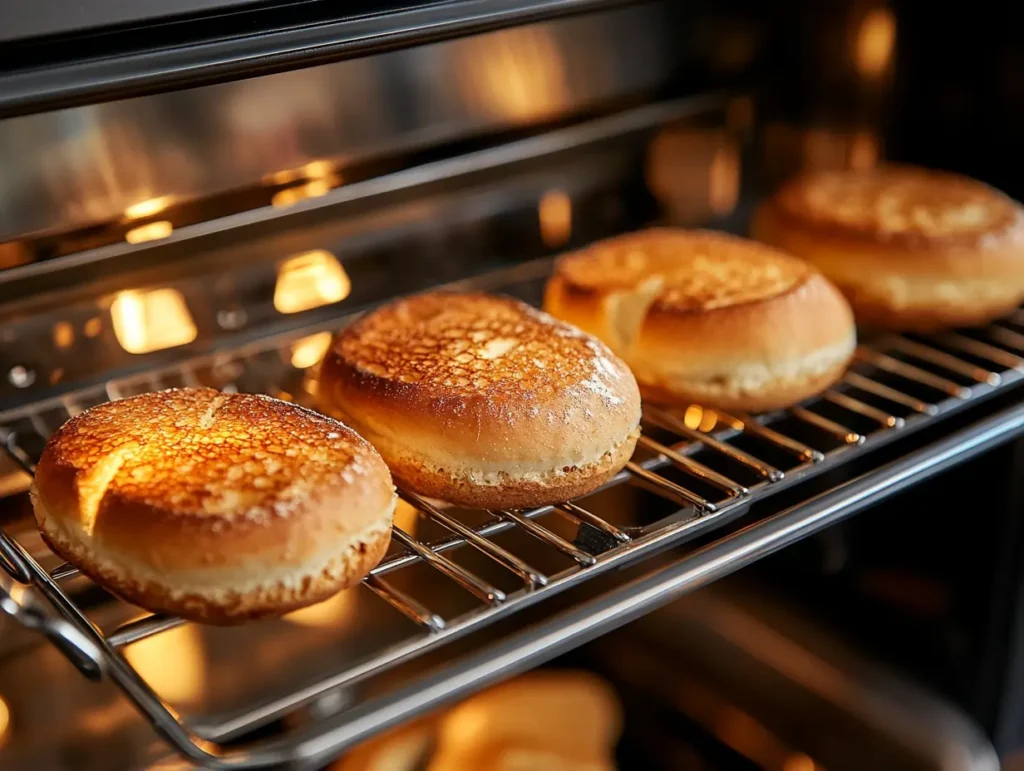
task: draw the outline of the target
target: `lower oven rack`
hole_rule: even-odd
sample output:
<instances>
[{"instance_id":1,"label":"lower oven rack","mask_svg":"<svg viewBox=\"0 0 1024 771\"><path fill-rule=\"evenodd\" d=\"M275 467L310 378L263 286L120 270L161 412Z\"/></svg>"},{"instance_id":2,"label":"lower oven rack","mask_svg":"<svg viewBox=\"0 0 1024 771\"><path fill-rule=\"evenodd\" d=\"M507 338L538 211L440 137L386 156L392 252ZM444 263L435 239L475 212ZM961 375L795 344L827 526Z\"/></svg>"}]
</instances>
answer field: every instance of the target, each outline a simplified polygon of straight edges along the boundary
<instances>
[{"instance_id":1,"label":"lower oven rack","mask_svg":"<svg viewBox=\"0 0 1024 771\"><path fill-rule=\"evenodd\" d=\"M99 629L65 589L79 571L65 563L47 571L26 547L7 532L0 533L0 559L11 579L0 582L0 606L30 626L42 629L86 676L110 678L173 747L192 761L211 768L267 768L320 762L381 728L422 711L637 614L665 598L713 579L843 516L908 482L1017 434L1024 426L1024 407L1018 405L850 483L715 540L651 575L505 640L418 682L401 683L385 698L303 726L256 745L226 746L227 742L303 707L324 694L386 671L612 569L637 562L699 535L705 538L768 497L1010 388L1024 378L1024 312L984 329L927 337L887 336L860 345L853 368L836 387L792 410L755 417L699 409L673 410L644 407L645 431L636 457L608 486L638 485L677 505L675 513L647 525L623 526L609 521L575 501L528 511L494 511L484 525L467 526L458 515L404 490L401 497L450 535L430 542L395 528L396 548L364 579L364 585L416 624L409 637L313 684L226 717L190 720L167 706L122 655L123 647L181 624L179 619L149 615L108 630ZM229 390L257 391L302 401L308 373L290 365L288 350L297 339L334 330L343 320L96 386L0 415L0 440L29 474L44 440L69 416L95 403L174 385L209 385ZM389 575L423 562L478 598L472 611L448 619L392 584ZM535 302L552 261L540 259L452 286L507 292ZM570 560L572 567L548 576L496 542L495 535L517 528ZM449 557L450 550L475 549L518 578L521 588L505 592ZM543 524L555 515L578 529L570 539Z\"/></svg>"}]
</instances>

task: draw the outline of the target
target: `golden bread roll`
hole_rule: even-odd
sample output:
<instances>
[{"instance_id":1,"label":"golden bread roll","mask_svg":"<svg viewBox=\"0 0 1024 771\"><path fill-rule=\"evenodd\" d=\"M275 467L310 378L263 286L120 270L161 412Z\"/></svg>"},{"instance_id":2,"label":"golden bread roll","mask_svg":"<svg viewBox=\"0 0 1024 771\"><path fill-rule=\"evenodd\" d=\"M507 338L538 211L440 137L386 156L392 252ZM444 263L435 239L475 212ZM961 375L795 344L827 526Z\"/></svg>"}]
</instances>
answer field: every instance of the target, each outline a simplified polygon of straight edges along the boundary
<instances>
[{"instance_id":1,"label":"golden bread roll","mask_svg":"<svg viewBox=\"0 0 1024 771\"><path fill-rule=\"evenodd\" d=\"M382 734L362 743L354 750L331 766L329 771L419 771L433 742L435 725L432 719L414 721Z\"/></svg>"},{"instance_id":2,"label":"golden bread roll","mask_svg":"<svg viewBox=\"0 0 1024 771\"><path fill-rule=\"evenodd\" d=\"M437 753L427 766L428 771L615 771L615 764L610 755L603 757L579 757L568 755L546 747L508 744L510 745L485 745L462 754Z\"/></svg>"},{"instance_id":3,"label":"golden bread roll","mask_svg":"<svg viewBox=\"0 0 1024 771\"><path fill-rule=\"evenodd\" d=\"M631 366L646 399L683 405L693 402L720 408L759 411L790 406L827 388L843 374L855 348L855 331L851 309L838 290L814 268L786 254L754 242L717 232L653 229L606 240L560 259L546 289L544 305L546 311L600 337Z\"/></svg>"},{"instance_id":4,"label":"golden bread roll","mask_svg":"<svg viewBox=\"0 0 1024 771\"><path fill-rule=\"evenodd\" d=\"M74 417L51 437L40 459L32 491L35 514L42 535L55 552L112 592L144 608L206 622L227 623L282 613L320 601L357 582L385 555L396 497L388 470L374 449L344 425L300 407L263 396L225 394L202 388L178 389L142 395L97 406Z\"/></svg>"},{"instance_id":5,"label":"golden bread roll","mask_svg":"<svg viewBox=\"0 0 1024 771\"><path fill-rule=\"evenodd\" d=\"M521 676L469 698L444 715L439 726L436 755L438 759L473 756L486 747L516 749L522 756L529 753L574 759L578 761L603 761L610 756L622 730L621 708L614 690L601 679L585 671L549 671L541 670Z\"/></svg>"},{"instance_id":6,"label":"golden bread roll","mask_svg":"<svg viewBox=\"0 0 1024 771\"><path fill-rule=\"evenodd\" d=\"M981 325L1016 308L1024 298L1024 207L993 188L963 176L911 167L893 167L864 172L825 172L800 176L787 184L757 212L751 235L814 263L848 296L860 323L902 330L929 331L945 327Z\"/></svg>"},{"instance_id":7,"label":"golden bread roll","mask_svg":"<svg viewBox=\"0 0 1024 771\"><path fill-rule=\"evenodd\" d=\"M399 482L418 493L460 505L487 508L525 508L582 496L604 483L629 460L639 434L640 396L632 373L602 343L518 301L481 294L431 293L397 301L365 316L340 334L322 363L318 394L327 409L339 414L377 448Z\"/></svg>"}]
</instances>

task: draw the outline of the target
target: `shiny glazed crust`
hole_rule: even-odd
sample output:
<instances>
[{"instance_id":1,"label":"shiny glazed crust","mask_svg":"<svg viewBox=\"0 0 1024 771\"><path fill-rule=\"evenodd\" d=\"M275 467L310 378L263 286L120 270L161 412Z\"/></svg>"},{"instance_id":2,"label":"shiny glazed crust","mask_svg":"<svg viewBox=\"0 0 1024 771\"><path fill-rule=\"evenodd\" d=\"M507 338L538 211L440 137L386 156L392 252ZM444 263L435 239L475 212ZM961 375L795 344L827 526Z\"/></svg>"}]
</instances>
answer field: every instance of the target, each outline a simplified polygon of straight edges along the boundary
<instances>
[{"instance_id":1,"label":"shiny glazed crust","mask_svg":"<svg viewBox=\"0 0 1024 771\"><path fill-rule=\"evenodd\" d=\"M1024 298L1024 208L1003 194L967 177L909 167L891 167L869 172L835 172L806 175L791 181L758 210L751 235L813 262L847 295L861 324L901 330L928 331L949 327L982 325L1014 309Z\"/></svg>"},{"instance_id":2,"label":"shiny glazed crust","mask_svg":"<svg viewBox=\"0 0 1024 771\"><path fill-rule=\"evenodd\" d=\"M270 397L218 393L211 389L175 389L104 404L77 415L51 437L40 460L31 495L41 535L55 552L112 592L147 609L211 623L229 623L282 613L320 601L356 583L381 559L388 546L395 495L387 467L369 445L339 422Z\"/></svg>"},{"instance_id":3,"label":"shiny glazed crust","mask_svg":"<svg viewBox=\"0 0 1024 771\"><path fill-rule=\"evenodd\" d=\"M318 393L325 409L339 414L378 449L398 480L416 492L462 505L491 508L527 508L583 495L601 485L629 459L638 434L640 399L636 382L626 366L598 341L513 299L479 294L431 293L395 302L364 317L339 335L321 366Z\"/></svg>"},{"instance_id":4,"label":"shiny glazed crust","mask_svg":"<svg viewBox=\"0 0 1024 771\"><path fill-rule=\"evenodd\" d=\"M786 407L821 392L842 376L856 345L851 309L836 288L812 267L774 249L720 233L657 229L611 239L561 259L547 287L544 304L547 311L603 338L631 367L647 400L677 404L697 403L728 409L760 411Z\"/></svg>"}]
</instances>

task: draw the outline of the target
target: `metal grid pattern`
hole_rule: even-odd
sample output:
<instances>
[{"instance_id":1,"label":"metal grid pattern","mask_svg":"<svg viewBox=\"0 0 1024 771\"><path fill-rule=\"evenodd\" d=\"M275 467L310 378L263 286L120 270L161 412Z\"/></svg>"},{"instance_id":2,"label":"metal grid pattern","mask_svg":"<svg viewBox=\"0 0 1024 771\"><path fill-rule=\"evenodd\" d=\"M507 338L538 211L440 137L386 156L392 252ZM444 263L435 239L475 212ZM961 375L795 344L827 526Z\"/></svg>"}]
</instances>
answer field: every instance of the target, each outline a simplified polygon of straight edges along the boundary
<instances>
[{"instance_id":1,"label":"metal grid pattern","mask_svg":"<svg viewBox=\"0 0 1024 771\"><path fill-rule=\"evenodd\" d=\"M614 524L577 501L526 511L487 511L485 524L470 526L457 514L403 489L402 498L448 535L429 542L395 527L392 552L364 579L365 585L420 628L407 639L313 685L220 721L186 727L127 663L120 651L124 646L179 625L180 619L151 615L105 631L94 625L63 588L79 571L65 563L48 572L7 533L0 535L0 557L14 580L38 588L61 616L46 618L27 601L3 605L48 634L86 675L108 674L154 725L182 754L213 767L264 767L296 760L296 747L287 734L255 751L222 748L217 743L284 715L332 689L350 685L593 576L725 523L756 501L998 391L1024 377L1024 311L985 329L927 337L889 336L858 347L855 364L840 383L817 398L791 410L756 417L691 408L682 410L647 407L637 455L608 485L638 485L675 504L673 515L636 527ZM301 401L308 388L307 373L290 365L288 351L296 338L318 331L312 329L165 369L123 379L0 415L1 436L9 453L30 473L45 440L66 418L94 404L140 392L180 385L208 385L228 390L261 392ZM395 586L389 577L411 565L424 563L474 596L479 604L471 611L448 618ZM553 574L543 573L495 541L495 535L517 528L570 560L571 567ZM551 262L533 262L472 282L472 286L534 299ZM475 549L517 578L519 589L505 592L451 558L451 549ZM577 532L572 539L543 524L552 516L566 520ZM319 748L324 755L338 747Z\"/></svg>"}]
</instances>

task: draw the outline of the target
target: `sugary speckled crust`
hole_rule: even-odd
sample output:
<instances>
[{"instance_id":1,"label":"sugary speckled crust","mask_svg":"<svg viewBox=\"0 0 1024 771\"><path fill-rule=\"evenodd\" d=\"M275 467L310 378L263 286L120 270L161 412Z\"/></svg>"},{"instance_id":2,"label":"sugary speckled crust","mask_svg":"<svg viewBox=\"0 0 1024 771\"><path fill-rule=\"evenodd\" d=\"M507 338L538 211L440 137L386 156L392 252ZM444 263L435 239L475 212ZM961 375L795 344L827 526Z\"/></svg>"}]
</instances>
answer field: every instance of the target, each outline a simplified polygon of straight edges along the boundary
<instances>
[{"instance_id":1,"label":"sugary speckled crust","mask_svg":"<svg viewBox=\"0 0 1024 771\"><path fill-rule=\"evenodd\" d=\"M410 488L425 495L475 505L508 507L538 505L563 499L564 491L587 492L582 474L571 481L555 473L565 467L601 465L607 452L619 449L640 423L640 398L636 382L628 368L599 341L514 299L478 294L432 293L398 301L371 313L341 333L321 365L318 395L326 409L339 413L378 449L397 475ZM598 485L604 477L603 468L592 479Z\"/></svg>"},{"instance_id":2,"label":"sugary speckled crust","mask_svg":"<svg viewBox=\"0 0 1024 771\"><path fill-rule=\"evenodd\" d=\"M852 312L839 291L815 269L788 255L755 242L722 234L661 229L615 239L610 249L599 244L560 261L545 293L545 309L606 340L630 365L646 398L664 403L683 404L696 403L728 409L755 411L785 407L817 394L840 377L853 354L856 340ZM630 333L622 333L623 310L632 302Z\"/></svg>"},{"instance_id":3,"label":"sugary speckled crust","mask_svg":"<svg viewBox=\"0 0 1024 771\"><path fill-rule=\"evenodd\" d=\"M390 474L374 448L337 421L268 397L220 393L210 389L174 389L100 405L74 417L52 436L41 456L33 489L34 510L42 534L60 555L115 592L145 607L203 621L226 622L279 613L318 601L358 581L387 548L395 496Z\"/></svg>"},{"instance_id":4,"label":"sugary speckled crust","mask_svg":"<svg viewBox=\"0 0 1024 771\"><path fill-rule=\"evenodd\" d=\"M802 261L764 245L716 231L652 228L602 240L559 259L555 272L560 292L578 301L603 301L611 294L634 291L638 285L656 277L661 280L651 299L651 312L660 311L668 315L686 312L703 312L764 301L788 292L804 281L813 271Z\"/></svg>"},{"instance_id":5,"label":"sugary speckled crust","mask_svg":"<svg viewBox=\"0 0 1024 771\"><path fill-rule=\"evenodd\" d=\"M805 258L822 270L848 297L861 324L910 331L931 331L945 327L982 325L1015 308L1024 298L1024 207L991 187L958 175L899 166L867 173L835 172L806 175L791 181L759 209L751 231L754 237Z\"/></svg>"},{"instance_id":6,"label":"sugary speckled crust","mask_svg":"<svg viewBox=\"0 0 1024 771\"><path fill-rule=\"evenodd\" d=\"M807 173L790 180L771 198L771 207L780 221L824 238L898 246L912 250L927 259L929 249L961 247L973 249L1004 240L1019 241L1024 231L1024 207L996 189L963 175L905 165L889 165L866 171L839 170Z\"/></svg>"}]
</instances>

